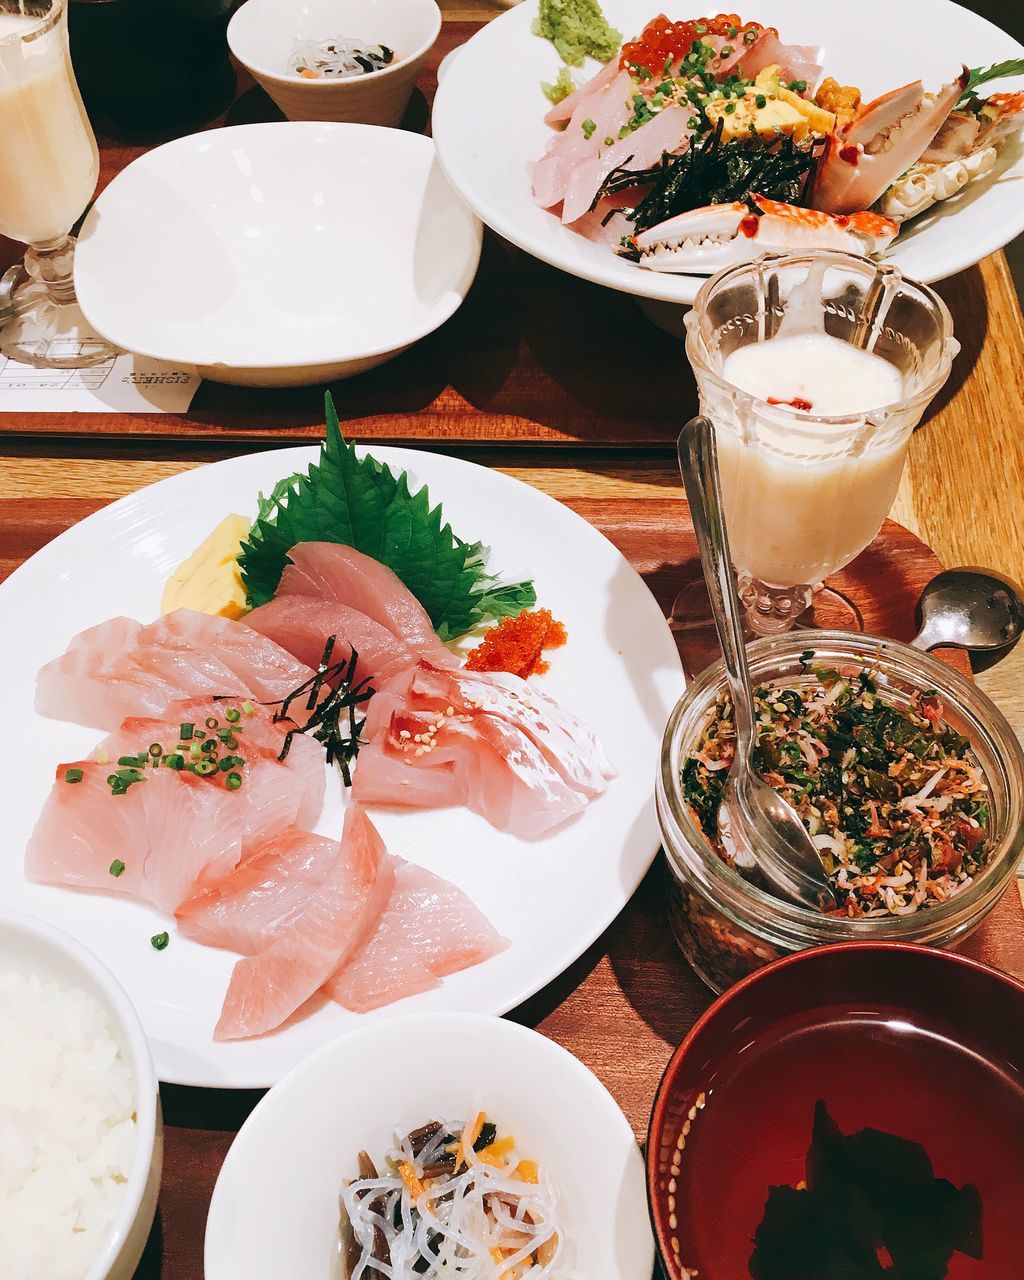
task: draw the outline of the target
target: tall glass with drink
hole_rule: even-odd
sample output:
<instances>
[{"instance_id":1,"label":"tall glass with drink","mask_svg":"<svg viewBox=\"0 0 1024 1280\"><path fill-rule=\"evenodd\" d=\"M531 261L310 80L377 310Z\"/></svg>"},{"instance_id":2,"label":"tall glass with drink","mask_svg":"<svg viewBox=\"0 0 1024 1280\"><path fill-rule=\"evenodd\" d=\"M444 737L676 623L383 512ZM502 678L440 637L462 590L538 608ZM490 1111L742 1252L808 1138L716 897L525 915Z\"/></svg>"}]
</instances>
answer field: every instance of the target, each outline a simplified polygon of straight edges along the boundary
<instances>
[{"instance_id":1,"label":"tall glass with drink","mask_svg":"<svg viewBox=\"0 0 1024 1280\"><path fill-rule=\"evenodd\" d=\"M715 423L724 503L738 583L751 631L765 635L789 629L810 603L813 588L855 558L876 536L895 498L911 433L947 377L958 349L948 308L932 290L904 278L896 268L847 254L819 252L785 257L768 257L724 271L704 284L687 319L687 352L697 378L702 412Z\"/></svg>"},{"instance_id":2,"label":"tall glass with drink","mask_svg":"<svg viewBox=\"0 0 1024 1280\"><path fill-rule=\"evenodd\" d=\"M113 354L112 349L92 335L76 303L73 282L73 239L69 233L94 193L99 169L96 141L75 82L68 49L66 0L0 0L0 234L29 245L0 327L0 353L40 367L77 367L102 362Z\"/></svg>"}]
</instances>

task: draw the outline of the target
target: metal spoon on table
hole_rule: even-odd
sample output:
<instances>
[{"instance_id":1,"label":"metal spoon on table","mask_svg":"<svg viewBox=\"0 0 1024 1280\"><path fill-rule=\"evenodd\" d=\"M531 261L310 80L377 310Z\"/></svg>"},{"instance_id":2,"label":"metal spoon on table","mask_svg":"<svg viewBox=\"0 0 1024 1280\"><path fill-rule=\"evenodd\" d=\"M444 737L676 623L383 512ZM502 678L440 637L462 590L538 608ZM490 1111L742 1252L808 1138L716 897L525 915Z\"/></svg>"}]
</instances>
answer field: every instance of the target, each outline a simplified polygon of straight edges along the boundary
<instances>
[{"instance_id":1,"label":"metal spoon on table","mask_svg":"<svg viewBox=\"0 0 1024 1280\"><path fill-rule=\"evenodd\" d=\"M1024 633L1024 607L1019 588L1011 581L989 571L973 568L957 568L944 571L930 581L922 593L918 606L921 618L921 629L910 644L924 650L941 646L956 647L971 651L992 653L1011 648Z\"/></svg>"},{"instance_id":2,"label":"metal spoon on table","mask_svg":"<svg viewBox=\"0 0 1024 1280\"><path fill-rule=\"evenodd\" d=\"M734 583L728 540L723 515L714 430L708 418L696 417L685 426L678 437L678 458L722 650L734 711L736 754L728 775L719 812L719 826L740 870L749 873L756 868L776 892L798 903L825 911L837 905L817 849L793 806L757 775L753 767L755 712L744 643L741 610Z\"/></svg>"}]
</instances>

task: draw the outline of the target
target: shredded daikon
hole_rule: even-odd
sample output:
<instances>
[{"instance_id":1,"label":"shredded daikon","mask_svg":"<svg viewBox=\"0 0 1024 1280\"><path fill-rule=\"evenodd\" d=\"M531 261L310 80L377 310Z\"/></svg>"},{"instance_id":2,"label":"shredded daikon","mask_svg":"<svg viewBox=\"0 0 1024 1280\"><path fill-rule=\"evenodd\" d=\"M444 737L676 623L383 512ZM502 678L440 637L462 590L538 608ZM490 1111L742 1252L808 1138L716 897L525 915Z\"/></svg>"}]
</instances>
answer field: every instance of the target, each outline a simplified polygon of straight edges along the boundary
<instances>
[{"instance_id":1,"label":"shredded daikon","mask_svg":"<svg viewBox=\"0 0 1024 1280\"><path fill-rule=\"evenodd\" d=\"M466 1125L437 1119L438 1131L416 1153L412 1135L397 1133L394 1146L387 1154L385 1170L376 1177L361 1177L345 1186L341 1200L352 1238L348 1252L347 1280L570 1280L556 1193L539 1172L532 1182L533 1168L514 1147L498 1156L457 1145ZM409 1184L423 1188L415 1198Z\"/></svg>"},{"instance_id":2,"label":"shredded daikon","mask_svg":"<svg viewBox=\"0 0 1024 1280\"><path fill-rule=\"evenodd\" d=\"M295 42L289 62L289 71L307 78L343 79L358 76L380 70L394 61L394 51L385 45L342 37L319 41L299 39Z\"/></svg>"}]
</instances>

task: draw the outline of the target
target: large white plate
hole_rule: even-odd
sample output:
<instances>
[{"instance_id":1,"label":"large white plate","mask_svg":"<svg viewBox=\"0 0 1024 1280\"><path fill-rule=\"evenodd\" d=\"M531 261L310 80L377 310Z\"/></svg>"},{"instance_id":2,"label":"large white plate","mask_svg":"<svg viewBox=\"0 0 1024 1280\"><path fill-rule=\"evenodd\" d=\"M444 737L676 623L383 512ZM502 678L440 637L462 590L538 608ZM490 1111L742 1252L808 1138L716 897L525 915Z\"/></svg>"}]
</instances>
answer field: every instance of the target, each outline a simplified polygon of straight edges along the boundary
<instances>
[{"instance_id":1,"label":"large white plate","mask_svg":"<svg viewBox=\"0 0 1024 1280\"><path fill-rule=\"evenodd\" d=\"M641 268L562 226L557 217L533 204L527 165L542 155L552 132L542 119L547 105L538 83L553 80L561 62L551 43L533 35L530 28L537 11L537 0L526 0L483 28L449 60L434 104L432 130L439 159L452 185L485 223L523 250L575 276L642 297L692 304L702 278L664 274ZM804 0L756 0L741 7L743 18L777 26L784 41L823 47L825 74L862 88L865 100L919 78L932 90L953 79L964 64L979 67L1024 55L1024 47L989 22L947 0L860 0L856 3L808 3ZM1024 146L1012 138L1005 146L995 171L959 198L937 207L906 229L888 255L908 276L926 282L942 279L977 262L1024 230ZM664 7L652 0L602 0L608 20L629 39L661 11L676 19L720 12L718 7L673 0ZM1021 79L986 86L983 92L1024 87ZM578 82L598 69L594 62L576 75Z\"/></svg>"},{"instance_id":2,"label":"large white plate","mask_svg":"<svg viewBox=\"0 0 1024 1280\"><path fill-rule=\"evenodd\" d=\"M619 775L581 817L541 841L525 842L496 831L475 814L459 809L421 813L373 812L391 850L457 882L513 943L500 957L446 980L442 988L361 1018L327 1002L268 1037L230 1044L214 1044L212 1033L235 957L174 935L163 953L150 947L149 936L170 926L147 906L110 896L26 883L22 853L60 761L78 758L96 745L97 731L39 716L33 707L35 674L41 663L61 653L75 633L113 615L155 618L166 576L225 513L255 513L256 493L315 459L317 450L303 447L235 458L163 480L100 511L51 542L0 586L0 668L4 671L10 729L8 766L0 779L0 808L6 823L6 851L0 862L0 901L60 926L89 946L121 979L142 1016L162 1080L211 1087L262 1087L273 1083L311 1050L368 1018L421 1008L504 1013L555 977L594 940L630 898L660 844L652 794L662 730L683 683L677 651L661 612L639 576L605 537L561 504L520 482L462 460L406 450L375 448L373 454L428 484L457 533L492 546L492 563L502 574L533 576L540 598L569 628L569 645L554 653L544 688L597 728ZM341 786L333 775L319 831L335 835L341 830Z\"/></svg>"}]
</instances>

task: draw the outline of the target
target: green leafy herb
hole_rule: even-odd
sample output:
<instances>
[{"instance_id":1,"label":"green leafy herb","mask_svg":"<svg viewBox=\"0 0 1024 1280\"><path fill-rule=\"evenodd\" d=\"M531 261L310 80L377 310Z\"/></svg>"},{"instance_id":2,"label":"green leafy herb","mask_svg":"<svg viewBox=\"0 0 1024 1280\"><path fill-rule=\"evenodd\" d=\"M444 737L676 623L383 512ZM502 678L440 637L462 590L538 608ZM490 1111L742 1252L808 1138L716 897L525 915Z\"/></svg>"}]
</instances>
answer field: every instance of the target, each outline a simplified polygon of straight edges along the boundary
<instances>
[{"instance_id":1,"label":"green leafy herb","mask_svg":"<svg viewBox=\"0 0 1024 1280\"><path fill-rule=\"evenodd\" d=\"M268 499L260 495L260 513L240 551L239 562L250 606L262 605L273 598L292 547L306 541L325 541L351 546L390 567L424 606L439 636L446 641L463 635L485 619L514 615L535 605L536 597L532 582L502 583L486 571L486 547L461 540L443 520L441 506L431 506L426 486L411 494L406 473L395 475L387 465L368 456L362 459L343 437L330 393L325 397L327 433L320 458L305 474L296 474L280 482Z\"/></svg>"},{"instance_id":2,"label":"green leafy herb","mask_svg":"<svg viewBox=\"0 0 1024 1280\"><path fill-rule=\"evenodd\" d=\"M696 208L748 199L753 194L799 206L814 174L821 142L801 145L786 135L769 145L759 144L754 137L722 142L723 120L719 120L715 130L680 156L665 154L659 163L649 170L637 171L623 167L612 171L600 188L591 207L595 207L603 196L640 185L652 184L650 190L633 210L624 210L639 233L666 220Z\"/></svg>"},{"instance_id":3,"label":"green leafy herb","mask_svg":"<svg viewBox=\"0 0 1024 1280\"><path fill-rule=\"evenodd\" d=\"M966 103L974 94L977 87L990 81L1007 77L1024 75L1024 59L1012 59L983 68L979 67L970 69L966 86L957 104L957 108Z\"/></svg>"},{"instance_id":4,"label":"green leafy herb","mask_svg":"<svg viewBox=\"0 0 1024 1280\"><path fill-rule=\"evenodd\" d=\"M169 943L169 935L166 931L152 936L150 940L152 946L155 950L160 951L165 950Z\"/></svg>"}]
</instances>

